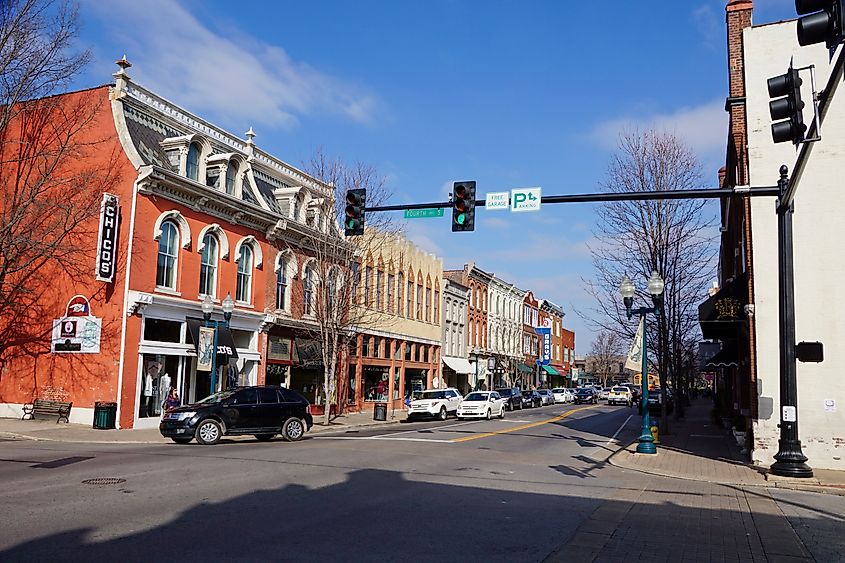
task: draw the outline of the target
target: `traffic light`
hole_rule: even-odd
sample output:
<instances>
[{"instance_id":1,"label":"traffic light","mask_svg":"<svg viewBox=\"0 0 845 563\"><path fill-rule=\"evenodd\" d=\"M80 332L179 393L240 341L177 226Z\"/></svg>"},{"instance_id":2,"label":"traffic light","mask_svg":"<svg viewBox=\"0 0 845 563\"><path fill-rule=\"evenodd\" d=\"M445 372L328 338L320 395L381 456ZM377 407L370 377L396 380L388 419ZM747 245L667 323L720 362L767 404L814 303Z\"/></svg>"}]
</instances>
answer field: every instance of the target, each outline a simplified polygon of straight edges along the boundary
<instances>
[{"instance_id":1,"label":"traffic light","mask_svg":"<svg viewBox=\"0 0 845 563\"><path fill-rule=\"evenodd\" d=\"M798 43L802 46L825 42L828 48L832 48L842 41L845 27L845 0L795 0L797 14L805 16L798 19L797 26Z\"/></svg>"},{"instance_id":2,"label":"traffic light","mask_svg":"<svg viewBox=\"0 0 845 563\"><path fill-rule=\"evenodd\" d=\"M361 188L348 190L346 195L345 222L345 236L359 235L363 235L364 231L365 208L366 200L366 189Z\"/></svg>"},{"instance_id":3,"label":"traffic light","mask_svg":"<svg viewBox=\"0 0 845 563\"><path fill-rule=\"evenodd\" d=\"M769 97L776 98L769 103L771 119L776 120L771 126L774 143L778 143L790 141L795 144L802 142L805 136L806 126L803 122L803 113L804 103L801 98L800 87L802 83L798 70L790 68L786 74L767 79Z\"/></svg>"},{"instance_id":4,"label":"traffic light","mask_svg":"<svg viewBox=\"0 0 845 563\"><path fill-rule=\"evenodd\" d=\"M453 182L452 213L452 232L470 231L474 231L475 200L476 190L476 181Z\"/></svg>"}]
</instances>

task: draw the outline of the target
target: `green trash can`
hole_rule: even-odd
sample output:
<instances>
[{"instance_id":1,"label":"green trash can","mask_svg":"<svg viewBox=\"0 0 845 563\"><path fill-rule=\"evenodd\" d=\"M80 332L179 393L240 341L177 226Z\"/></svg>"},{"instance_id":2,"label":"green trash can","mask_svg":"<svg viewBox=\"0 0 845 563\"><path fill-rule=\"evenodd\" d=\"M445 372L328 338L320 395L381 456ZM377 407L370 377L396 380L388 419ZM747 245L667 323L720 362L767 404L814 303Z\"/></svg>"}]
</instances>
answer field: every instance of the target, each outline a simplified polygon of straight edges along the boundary
<instances>
[{"instance_id":1,"label":"green trash can","mask_svg":"<svg viewBox=\"0 0 845 563\"><path fill-rule=\"evenodd\" d=\"M93 428L96 429L116 429L116 420L117 402L95 402Z\"/></svg>"}]
</instances>

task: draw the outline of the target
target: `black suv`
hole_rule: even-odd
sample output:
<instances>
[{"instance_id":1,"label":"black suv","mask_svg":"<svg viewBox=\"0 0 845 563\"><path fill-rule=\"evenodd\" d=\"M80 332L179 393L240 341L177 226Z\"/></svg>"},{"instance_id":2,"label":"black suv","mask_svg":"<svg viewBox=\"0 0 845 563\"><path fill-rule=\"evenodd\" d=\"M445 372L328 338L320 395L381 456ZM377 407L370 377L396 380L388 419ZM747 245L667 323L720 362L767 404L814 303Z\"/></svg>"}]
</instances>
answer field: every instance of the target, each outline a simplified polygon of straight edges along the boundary
<instances>
[{"instance_id":1,"label":"black suv","mask_svg":"<svg viewBox=\"0 0 845 563\"><path fill-rule=\"evenodd\" d=\"M309 402L297 392L278 386L258 386L254 387L239 387L216 393L194 404L179 407L165 412L159 427L162 435L170 438L176 443L187 444L194 438L201 444L209 445L216 444L223 435L254 435L259 441L268 441L280 432L287 441L298 441L313 425Z\"/></svg>"},{"instance_id":2,"label":"black suv","mask_svg":"<svg viewBox=\"0 0 845 563\"><path fill-rule=\"evenodd\" d=\"M505 406L508 411L512 411L518 409L522 409L522 400L520 390L517 388L500 388L494 390L506 401Z\"/></svg>"}]
</instances>

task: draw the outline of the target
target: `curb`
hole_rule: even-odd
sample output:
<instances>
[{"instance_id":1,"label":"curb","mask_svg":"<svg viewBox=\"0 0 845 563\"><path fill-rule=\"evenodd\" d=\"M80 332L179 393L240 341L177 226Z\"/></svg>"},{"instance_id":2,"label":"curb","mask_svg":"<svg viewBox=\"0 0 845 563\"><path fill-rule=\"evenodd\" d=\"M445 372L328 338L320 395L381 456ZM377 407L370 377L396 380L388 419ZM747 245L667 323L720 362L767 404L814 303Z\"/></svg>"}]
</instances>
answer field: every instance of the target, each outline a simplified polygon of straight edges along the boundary
<instances>
[{"instance_id":1,"label":"curb","mask_svg":"<svg viewBox=\"0 0 845 563\"><path fill-rule=\"evenodd\" d=\"M667 473L624 464L614 458L625 452L632 443L627 446L613 453L607 460L609 464L617 468L654 476L683 480L687 481L704 482L727 486L773 488L806 492L813 492L837 496L845 496L845 486L834 486L822 485L816 480L811 484L796 483L792 481L783 481L783 477L774 477L775 480L771 480L769 475L763 473L764 483L746 483L724 480L715 480ZM746 467L756 470L753 466L745 464Z\"/></svg>"}]
</instances>

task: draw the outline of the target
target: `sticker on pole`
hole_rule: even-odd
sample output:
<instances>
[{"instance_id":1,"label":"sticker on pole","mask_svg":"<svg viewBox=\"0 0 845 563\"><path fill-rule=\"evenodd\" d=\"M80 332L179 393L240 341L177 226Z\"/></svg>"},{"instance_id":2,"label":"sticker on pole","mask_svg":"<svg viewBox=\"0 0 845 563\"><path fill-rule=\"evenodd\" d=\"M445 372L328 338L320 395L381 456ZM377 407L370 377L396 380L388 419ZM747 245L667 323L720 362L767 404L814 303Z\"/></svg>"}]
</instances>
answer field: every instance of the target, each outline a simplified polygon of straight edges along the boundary
<instances>
[{"instance_id":1,"label":"sticker on pole","mask_svg":"<svg viewBox=\"0 0 845 563\"><path fill-rule=\"evenodd\" d=\"M504 210L509 208L509 192L494 192L492 193L487 193L485 197L485 210Z\"/></svg>"},{"instance_id":2,"label":"sticker on pole","mask_svg":"<svg viewBox=\"0 0 845 563\"><path fill-rule=\"evenodd\" d=\"M518 212L539 211L541 206L541 187L534 188L519 188L511 190L511 212Z\"/></svg>"},{"instance_id":3,"label":"sticker on pole","mask_svg":"<svg viewBox=\"0 0 845 563\"><path fill-rule=\"evenodd\" d=\"M782 422L797 422L797 414L795 406L782 406Z\"/></svg>"}]
</instances>

